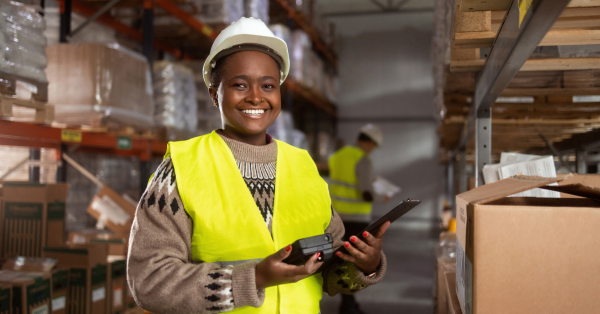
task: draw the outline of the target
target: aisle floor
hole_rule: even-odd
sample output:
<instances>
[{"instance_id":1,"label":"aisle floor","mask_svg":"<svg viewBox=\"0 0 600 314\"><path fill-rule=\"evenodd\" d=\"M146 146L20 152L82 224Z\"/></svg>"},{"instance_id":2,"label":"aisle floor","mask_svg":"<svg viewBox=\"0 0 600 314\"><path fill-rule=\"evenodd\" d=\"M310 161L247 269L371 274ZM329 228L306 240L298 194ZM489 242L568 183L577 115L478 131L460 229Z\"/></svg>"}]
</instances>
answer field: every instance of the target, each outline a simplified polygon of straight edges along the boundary
<instances>
[{"instance_id":1,"label":"aisle floor","mask_svg":"<svg viewBox=\"0 0 600 314\"><path fill-rule=\"evenodd\" d=\"M437 231L436 222L429 218L413 217L405 217L393 224L386 235L384 243L384 251L388 259L389 266L383 281L358 293L357 298L362 310L368 314L397 314L401 313L414 314L433 314L433 297L435 265L434 247L437 241ZM331 297L324 295L321 305L322 314L337 314L341 298L340 296Z\"/></svg>"}]
</instances>

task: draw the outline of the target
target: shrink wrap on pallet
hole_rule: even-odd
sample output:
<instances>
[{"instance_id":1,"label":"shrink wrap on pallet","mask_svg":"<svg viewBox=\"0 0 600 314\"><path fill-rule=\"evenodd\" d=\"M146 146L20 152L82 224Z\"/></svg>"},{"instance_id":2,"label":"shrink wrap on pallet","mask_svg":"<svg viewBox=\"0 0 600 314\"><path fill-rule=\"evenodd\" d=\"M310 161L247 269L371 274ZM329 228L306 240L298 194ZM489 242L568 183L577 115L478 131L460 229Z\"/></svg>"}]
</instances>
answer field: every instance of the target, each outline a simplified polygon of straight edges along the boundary
<instances>
[{"instance_id":1,"label":"shrink wrap on pallet","mask_svg":"<svg viewBox=\"0 0 600 314\"><path fill-rule=\"evenodd\" d=\"M285 41L286 44L288 48L289 53L291 54L292 52L292 35L291 31L288 26L287 26L283 24L273 24L269 26L269 29L273 32L275 36Z\"/></svg>"},{"instance_id":2,"label":"shrink wrap on pallet","mask_svg":"<svg viewBox=\"0 0 600 314\"><path fill-rule=\"evenodd\" d=\"M29 169L33 166L38 166L40 169L40 183L56 183L56 174L58 163L56 156L56 150L49 148L42 148L39 161L29 161L30 149L26 147L0 146L0 160L3 160L0 164L0 177L4 177L1 181L29 181Z\"/></svg>"},{"instance_id":3,"label":"shrink wrap on pallet","mask_svg":"<svg viewBox=\"0 0 600 314\"><path fill-rule=\"evenodd\" d=\"M155 63L154 70L155 121L157 125L165 127L173 132L167 135L168 140L175 140L184 137L188 138L196 135L196 131L198 122L198 105L196 99L196 85L193 72L187 67L181 64L165 61Z\"/></svg>"},{"instance_id":4,"label":"shrink wrap on pallet","mask_svg":"<svg viewBox=\"0 0 600 314\"><path fill-rule=\"evenodd\" d=\"M277 118L272 125L268 128L267 133L275 139L285 142L293 146L304 149L308 149L308 143L306 137L304 133L294 128L294 124L292 114L288 111L282 110Z\"/></svg>"},{"instance_id":5,"label":"shrink wrap on pallet","mask_svg":"<svg viewBox=\"0 0 600 314\"><path fill-rule=\"evenodd\" d=\"M269 0L244 0L244 17L251 17L262 20L266 25L269 25Z\"/></svg>"},{"instance_id":6,"label":"shrink wrap on pallet","mask_svg":"<svg viewBox=\"0 0 600 314\"><path fill-rule=\"evenodd\" d=\"M117 42L116 35L116 31L98 22L92 22L69 38L69 43L98 43L111 44ZM48 45L52 45L59 44L60 24L60 15L58 7L46 7L44 10L44 17L46 21L46 29L44 33L47 39ZM75 30L88 19L87 18L72 11L71 20L71 30Z\"/></svg>"},{"instance_id":7,"label":"shrink wrap on pallet","mask_svg":"<svg viewBox=\"0 0 600 314\"><path fill-rule=\"evenodd\" d=\"M46 82L46 75L44 71L47 64L47 60L45 51L46 45L46 39L44 35L44 31L46 26L44 18L37 12L40 8L24 5L20 3L1 0L0 3L0 71L24 77L42 82Z\"/></svg>"},{"instance_id":8,"label":"shrink wrap on pallet","mask_svg":"<svg viewBox=\"0 0 600 314\"><path fill-rule=\"evenodd\" d=\"M196 15L196 18L205 23L214 24L230 24L238 20L244 16L244 0L193 0L192 2L199 11L200 13Z\"/></svg>"},{"instance_id":9,"label":"shrink wrap on pallet","mask_svg":"<svg viewBox=\"0 0 600 314\"><path fill-rule=\"evenodd\" d=\"M55 105L55 121L69 125L110 126L128 126L140 129L149 129L153 127L154 107L152 93L151 73L146 58L139 54L115 44L88 44L64 44L48 46L47 51L49 61L47 71L49 82L49 103Z\"/></svg>"},{"instance_id":10,"label":"shrink wrap on pallet","mask_svg":"<svg viewBox=\"0 0 600 314\"><path fill-rule=\"evenodd\" d=\"M291 40L292 46L288 48L290 56L290 76L292 79L305 85L309 85L311 78L310 67L312 55L314 53L312 50L312 43L308 35L304 32L300 30L296 30L292 32Z\"/></svg>"},{"instance_id":11,"label":"shrink wrap on pallet","mask_svg":"<svg viewBox=\"0 0 600 314\"><path fill-rule=\"evenodd\" d=\"M204 62L204 60L200 60L196 61L185 61L181 63L193 70L196 89L197 112L198 122L197 131L199 135L207 134L216 129L222 128L222 126L220 110L214 106L207 88L202 74Z\"/></svg>"}]
</instances>

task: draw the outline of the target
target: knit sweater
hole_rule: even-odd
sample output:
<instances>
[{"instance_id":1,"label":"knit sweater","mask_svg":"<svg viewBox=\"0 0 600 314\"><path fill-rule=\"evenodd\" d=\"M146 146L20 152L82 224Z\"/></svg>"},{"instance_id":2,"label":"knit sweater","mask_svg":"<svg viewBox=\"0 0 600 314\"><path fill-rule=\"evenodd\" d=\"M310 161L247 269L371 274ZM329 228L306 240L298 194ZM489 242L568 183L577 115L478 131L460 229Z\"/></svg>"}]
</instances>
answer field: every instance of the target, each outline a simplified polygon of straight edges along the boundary
<instances>
[{"instance_id":1,"label":"knit sweater","mask_svg":"<svg viewBox=\"0 0 600 314\"><path fill-rule=\"evenodd\" d=\"M256 289L255 276L256 262L249 262L233 266L222 267L215 263L192 262L191 257L192 220L184 209L177 187L175 172L170 158L166 158L158 168L141 199L137 209L131 232L127 263L128 283L136 301L142 308L156 314L163 313L221 313L245 306L260 307L264 301L265 291ZM277 152L277 145L275 141L263 146L255 146L233 140L220 134L231 150L242 175L270 231L273 213ZM384 276L387 263L383 252L376 276L369 278L352 263L341 261L325 269L322 274L324 279L323 288L325 292L332 296L338 293L352 294L380 281ZM335 248L342 246L344 227L337 213L332 210L332 217L326 232L333 235Z\"/></svg>"}]
</instances>

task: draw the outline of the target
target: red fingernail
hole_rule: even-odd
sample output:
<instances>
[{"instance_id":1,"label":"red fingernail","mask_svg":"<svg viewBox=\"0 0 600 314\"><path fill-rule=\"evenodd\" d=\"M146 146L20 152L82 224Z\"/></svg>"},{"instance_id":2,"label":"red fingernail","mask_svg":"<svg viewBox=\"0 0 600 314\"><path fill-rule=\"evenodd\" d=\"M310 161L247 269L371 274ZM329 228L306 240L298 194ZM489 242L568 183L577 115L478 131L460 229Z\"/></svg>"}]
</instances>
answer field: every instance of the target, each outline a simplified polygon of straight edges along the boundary
<instances>
[{"instance_id":1,"label":"red fingernail","mask_svg":"<svg viewBox=\"0 0 600 314\"><path fill-rule=\"evenodd\" d=\"M344 246L347 248L351 247L349 246L351 245L347 242L343 244L345 245Z\"/></svg>"},{"instance_id":2,"label":"red fingernail","mask_svg":"<svg viewBox=\"0 0 600 314\"><path fill-rule=\"evenodd\" d=\"M342 254L339 252L337 252L336 255L339 256Z\"/></svg>"},{"instance_id":3,"label":"red fingernail","mask_svg":"<svg viewBox=\"0 0 600 314\"><path fill-rule=\"evenodd\" d=\"M363 237L367 237L368 236L368 232L364 231L366 232L363 232Z\"/></svg>"},{"instance_id":4,"label":"red fingernail","mask_svg":"<svg viewBox=\"0 0 600 314\"><path fill-rule=\"evenodd\" d=\"M354 236L353 236L349 239L353 242L356 242L357 238Z\"/></svg>"},{"instance_id":5,"label":"red fingernail","mask_svg":"<svg viewBox=\"0 0 600 314\"><path fill-rule=\"evenodd\" d=\"M317 253L317 257L318 259L321 255L321 253Z\"/></svg>"},{"instance_id":6,"label":"red fingernail","mask_svg":"<svg viewBox=\"0 0 600 314\"><path fill-rule=\"evenodd\" d=\"M292 248L291 244L290 246L289 244L285 249L286 252L289 252Z\"/></svg>"}]
</instances>

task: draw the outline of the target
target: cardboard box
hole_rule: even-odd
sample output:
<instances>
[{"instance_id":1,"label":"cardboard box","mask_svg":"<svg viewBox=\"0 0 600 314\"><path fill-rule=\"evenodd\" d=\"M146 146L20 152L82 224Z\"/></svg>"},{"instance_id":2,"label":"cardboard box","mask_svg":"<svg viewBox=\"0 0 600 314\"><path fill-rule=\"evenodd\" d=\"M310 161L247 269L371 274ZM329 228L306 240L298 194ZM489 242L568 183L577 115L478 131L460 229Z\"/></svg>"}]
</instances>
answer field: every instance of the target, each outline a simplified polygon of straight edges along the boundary
<instances>
[{"instance_id":1,"label":"cardboard box","mask_svg":"<svg viewBox=\"0 0 600 314\"><path fill-rule=\"evenodd\" d=\"M4 284L0 283L0 314L11 314L12 289L12 285L8 284Z\"/></svg>"},{"instance_id":2,"label":"cardboard box","mask_svg":"<svg viewBox=\"0 0 600 314\"><path fill-rule=\"evenodd\" d=\"M67 313L68 305L69 275L69 271L67 268L57 267L52 272L52 279L51 302L51 308L52 314L63 314Z\"/></svg>"},{"instance_id":3,"label":"cardboard box","mask_svg":"<svg viewBox=\"0 0 600 314\"><path fill-rule=\"evenodd\" d=\"M75 232L70 232L68 238L67 243L74 245L97 244L103 244L108 246L108 255L121 256L126 256L127 254L128 243L129 237L120 235L104 233L98 233L96 228L93 230L87 230Z\"/></svg>"},{"instance_id":4,"label":"cardboard box","mask_svg":"<svg viewBox=\"0 0 600 314\"><path fill-rule=\"evenodd\" d=\"M51 277L49 273L22 272L18 272L6 270L0 271L0 284L10 284L12 287L12 314L35 314L50 313L51 283Z\"/></svg>"},{"instance_id":5,"label":"cardboard box","mask_svg":"<svg viewBox=\"0 0 600 314\"><path fill-rule=\"evenodd\" d=\"M125 309L125 296L127 292L126 267L126 263L125 256L111 256L108 260L108 292L109 314L123 314Z\"/></svg>"},{"instance_id":6,"label":"cardboard box","mask_svg":"<svg viewBox=\"0 0 600 314\"><path fill-rule=\"evenodd\" d=\"M107 277L108 273L107 258L107 247L103 245L88 245L84 246L62 247L50 247L44 248L44 256L58 260L57 267L69 267L69 285L68 300L69 308L67 312L71 314L106 314L107 308Z\"/></svg>"},{"instance_id":7,"label":"cardboard box","mask_svg":"<svg viewBox=\"0 0 600 314\"><path fill-rule=\"evenodd\" d=\"M41 257L42 248L46 246L57 246L64 245L65 227L65 205L69 188L68 184L64 183L48 184L41 184L25 182L4 182L4 228L5 234L3 252L3 257L16 256Z\"/></svg>"},{"instance_id":8,"label":"cardboard box","mask_svg":"<svg viewBox=\"0 0 600 314\"><path fill-rule=\"evenodd\" d=\"M444 274L446 286L445 287L446 302L445 306L447 314L462 314L462 313L456 291L456 273L452 272L448 272Z\"/></svg>"},{"instance_id":9,"label":"cardboard box","mask_svg":"<svg viewBox=\"0 0 600 314\"><path fill-rule=\"evenodd\" d=\"M523 313L597 313L600 308L598 293L600 286L599 248L600 230L600 189L581 186L546 186L560 180L555 178L516 176L482 186L457 196L457 292L462 311L466 314ZM582 199L513 197L506 197L535 188L542 188L564 193L568 190L571 194L588 197Z\"/></svg>"},{"instance_id":10,"label":"cardboard box","mask_svg":"<svg viewBox=\"0 0 600 314\"><path fill-rule=\"evenodd\" d=\"M107 186L104 186L94 197L87 210L89 214L98 220L101 226L105 226L116 234L122 237L128 237L136 210L136 204L132 204L116 192Z\"/></svg>"}]
</instances>

